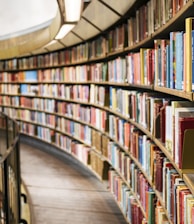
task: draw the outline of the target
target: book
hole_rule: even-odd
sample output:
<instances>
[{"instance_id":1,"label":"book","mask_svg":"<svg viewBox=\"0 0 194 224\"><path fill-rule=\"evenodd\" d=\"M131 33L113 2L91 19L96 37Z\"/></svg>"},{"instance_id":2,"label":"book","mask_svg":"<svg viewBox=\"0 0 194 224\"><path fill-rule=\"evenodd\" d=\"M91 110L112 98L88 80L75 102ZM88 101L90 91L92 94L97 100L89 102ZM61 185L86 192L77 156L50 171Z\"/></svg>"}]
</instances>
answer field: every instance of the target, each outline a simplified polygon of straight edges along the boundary
<instances>
[{"instance_id":1,"label":"book","mask_svg":"<svg viewBox=\"0 0 194 224\"><path fill-rule=\"evenodd\" d=\"M190 199L194 199L194 198L190 190L189 189L187 194L187 191L184 197L183 196L184 202L183 200L184 204L184 208L182 209L183 213L182 217L183 216L184 217L183 222L184 223L188 223L187 219L188 221L187 212L188 214L188 209L192 210L190 209L192 208L188 208L187 203L188 200Z\"/></svg>"},{"instance_id":2,"label":"book","mask_svg":"<svg viewBox=\"0 0 194 224\"><path fill-rule=\"evenodd\" d=\"M24 76L24 78L25 76L24 81L29 82L36 82L38 80L37 75L37 71L35 70L31 70L29 71L25 71Z\"/></svg>"},{"instance_id":3,"label":"book","mask_svg":"<svg viewBox=\"0 0 194 224\"><path fill-rule=\"evenodd\" d=\"M173 89L175 88L176 72L176 64L175 49L175 38L176 32L170 32L170 88Z\"/></svg>"},{"instance_id":4,"label":"book","mask_svg":"<svg viewBox=\"0 0 194 224\"><path fill-rule=\"evenodd\" d=\"M192 223L192 219L194 218L193 213L193 211L192 211L194 207L194 197L189 197L188 199L187 197L186 204L186 220L187 222L185 223Z\"/></svg>"},{"instance_id":5,"label":"book","mask_svg":"<svg viewBox=\"0 0 194 224\"><path fill-rule=\"evenodd\" d=\"M184 59L183 54L183 32L179 31L181 32L176 32L175 37L175 50L176 66L175 64L176 68L176 76L175 85L175 89L182 90L183 88L183 57Z\"/></svg>"},{"instance_id":6,"label":"book","mask_svg":"<svg viewBox=\"0 0 194 224\"><path fill-rule=\"evenodd\" d=\"M163 40L159 39L155 39L157 40L154 40L155 58L154 57L155 72L155 86L161 86L161 41Z\"/></svg>"},{"instance_id":7,"label":"book","mask_svg":"<svg viewBox=\"0 0 194 224\"><path fill-rule=\"evenodd\" d=\"M173 159L175 155L174 149L175 135L175 108L186 107L194 107L194 102L188 101L173 101L175 100L171 101L171 105L167 105L166 108L166 125L165 146L166 148L172 156Z\"/></svg>"},{"instance_id":8,"label":"book","mask_svg":"<svg viewBox=\"0 0 194 224\"><path fill-rule=\"evenodd\" d=\"M168 45L166 45L166 86L164 87L170 88L170 44Z\"/></svg>"},{"instance_id":9,"label":"book","mask_svg":"<svg viewBox=\"0 0 194 224\"><path fill-rule=\"evenodd\" d=\"M178 161L177 161L180 169L181 167L182 169L182 165L183 149L184 151L183 147L184 135L185 130L190 129L194 129L194 117L180 117L179 120L179 131L180 129L179 136L179 143L178 152L177 157L178 155Z\"/></svg>"},{"instance_id":10,"label":"book","mask_svg":"<svg viewBox=\"0 0 194 224\"><path fill-rule=\"evenodd\" d=\"M194 72L193 65L194 67L193 51L193 41L194 31L193 33L194 27L194 17L190 17L185 19L185 52L187 60L186 66L186 70L185 74L186 74L185 80L184 80L186 84L185 86L185 90L188 92L190 92L194 90L194 80L193 75L194 77Z\"/></svg>"},{"instance_id":11,"label":"book","mask_svg":"<svg viewBox=\"0 0 194 224\"><path fill-rule=\"evenodd\" d=\"M179 152L179 148L180 146L181 148L181 144L179 147L179 141L181 139L179 139L181 130L179 126L180 120L179 122L179 118L188 117L194 117L194 107L181 107L179 108L175 108L174 121L174 142L175 162L178 163L178 157L177 152Z\"/></svg>"},{"instance_id":12,"label":"book","mask_svg":"<svg viewBox=\"0 0 194 224\"><path fill-rule=\"evenodd\" d=\"M155 196L156 198L155 193L152 189L148 189L150 190L146 191L147 201L148 204L146 204L147 209L146 214L146 218L148 219L148 223L150 224L154 224L155 222Z\"/></svg>"},{"instance_id":13,"label":"book","mask_svg":"<svg viewBox=\"0 0 194 224\"><path fill-rule=\"evenodd\" d=\"M179 210L179 206L180 206L179 202L179 198L178 196L180 189L187 189L187 185L186 187L185 183L182 178L177 178L175 179L174 190L173 188L174 192L174 196L175 194L174 201L174 206L175 204L174 209L174 223L178 223L180 217L178 216L180 215Z\"/></svg>"}]
</instances>

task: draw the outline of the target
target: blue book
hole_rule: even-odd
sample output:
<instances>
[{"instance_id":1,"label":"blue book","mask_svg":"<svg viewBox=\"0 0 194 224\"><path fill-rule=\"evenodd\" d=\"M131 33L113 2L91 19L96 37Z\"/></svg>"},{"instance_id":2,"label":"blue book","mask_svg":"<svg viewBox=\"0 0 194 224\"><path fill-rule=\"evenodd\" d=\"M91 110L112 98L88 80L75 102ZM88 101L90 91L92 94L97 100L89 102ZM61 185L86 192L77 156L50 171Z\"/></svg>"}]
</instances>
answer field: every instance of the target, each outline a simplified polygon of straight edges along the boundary
<instances>
[{"instance_id":1,"label":"blue book","mask_svg":"<svg viewBox=\"0 0 194 224\"><path fill-rule=\"evenodd\" d=\"M194 30L192 30L192 92L194 92Z\"/></svg>"},{"instance_id":2,"label":"blue book","mask_svg":"<svg viewBox=\"0 0 194 224\"><path fill-rule=\"evenodd\" d=\"M37 81L37 71L36 70L33 70L29 71L25 71L25 80L26 82L30 82Z\"/></svg>"},{"instance_id":3,"label":"blue book","mask_svg":"<svg viewBox=\"0 0 194 224\"><path fill-rule=\"evenodd\" d=\"M130 195L129 194L128 201L128 213L127 211L128 215L127 213L127 218L129 221L130 224L132 221L132 212L131 203L133 199L134 201L134 196Z\"/></svg>"},{"instance_id":4,"label":"blue book","mask_svg":"<svg viewBox=\"0 0 194 224\"><path fill-rule=\"evenodd\" d=\"M142 166L144 171L146 171L146 162L147 164L146 160L147 148L147 137L148 136L144 135L142 137Z\"/></svg>"},{"instance_id":5,"label":"blue book","mask_svg":"<svg viewBox=\"0 0 194 224\"><path fill-rule=\"evenodd\" d=\"M170 32L170 88L174 89L175 87L175 81L176 77L175 68L176 61L175 60L175 32Z\"/></svg>"},{"instance_id":6,"label":"blue book","mask_svg":"<svg viewBox=\"0 0 194 224\"><path fill-rule=\"evenodd\" d=\"M109 95L110 99L109 104L110 108L112 108L112 91L113 87L110 87L109 92L110 92Z\"/></svg>"},{"instance_id":7,"label":"blue book","mask_svg":"<svg viewBox=\"0 0 194 224\"><path fill-rule=\"evenodd\" d=\"M162 80L162 73L161 75L162 67L161 69L162 61L161 63L162 58L162 54L161 43L160 44L158 47L158 86L161 86Z\"/></svg>"},{"instance_id":8,"label":"blue book","mask_svg":"<svg viewBox=\"0 0 194 224\"><path fill-rule=\"evenodd\" d=\"M178 90L182 90L183 88L183 57L184 59L183 54L183 32L176 32L175 37L175 53L176 69L176 73L175 88Z\"/></svg>"},{"instance_id":9,"label":"blue book","mask_svg":"<svg viewBox=\"0 0 194 224\"><path fill-rule=\"evenodd\" d=\"M142 153L143 147L143 136L141 135L139 135L138 140L138 152L139 150L138 157L139 155L138 159L141 165L142 165L143 160L142 156L143 152Z\"/></svg>"},{"instance_id":10,"label":"blue book","mask_svg":"<svg viewBox=\"0 0 194 224\"><path fill-rule=\"evenodd\" d=\"M170 88L170 45L166 45L166 87L169 88Z\"/></svg>"},{"instance_id":11,"label":"blue book","mask_svg":"<svg viewBox=\"0 0 194 224\"><path fill-rule=\"evenodd\" d=\"M28 94L28 84L21 84L20 87L20 93L23 94Z\"/></svg>"}]
</instances>

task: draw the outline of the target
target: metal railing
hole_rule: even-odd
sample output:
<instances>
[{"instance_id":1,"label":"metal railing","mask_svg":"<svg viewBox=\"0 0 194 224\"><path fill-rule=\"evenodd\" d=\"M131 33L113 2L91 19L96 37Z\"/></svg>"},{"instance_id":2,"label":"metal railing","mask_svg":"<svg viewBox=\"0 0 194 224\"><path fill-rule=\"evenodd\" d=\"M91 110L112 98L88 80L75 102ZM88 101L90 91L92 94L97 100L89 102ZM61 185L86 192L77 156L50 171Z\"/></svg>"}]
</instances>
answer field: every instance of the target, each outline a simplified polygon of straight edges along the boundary
<instances>
[{"instance_id":1,"label":"metal railing","mask_svg":"<svg viewBox=\"0 0 194 224\"><path fill-rule=\"evenodd\" d=\"M6 115L0 112L0 224L16 224L20 223L21 215L21 205L20 200L21 196L20 189L20 163L19 140L19 128L17 124L14 120L10 118Z\"/></svg>"}]
</instances>

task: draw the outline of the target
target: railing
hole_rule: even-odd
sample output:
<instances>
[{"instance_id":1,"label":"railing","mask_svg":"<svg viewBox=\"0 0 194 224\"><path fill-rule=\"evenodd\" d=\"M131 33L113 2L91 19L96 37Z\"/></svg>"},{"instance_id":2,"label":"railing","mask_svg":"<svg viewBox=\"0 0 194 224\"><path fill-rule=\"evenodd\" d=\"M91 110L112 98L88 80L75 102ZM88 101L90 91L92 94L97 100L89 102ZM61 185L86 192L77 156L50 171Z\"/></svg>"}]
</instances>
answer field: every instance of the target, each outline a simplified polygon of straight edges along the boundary
<instances>
[{"instance_id":1,"label":"railing","mask_svg":"<svg viewBox=\"0 0 194 224\"><path fill-rule=\"evenodd\" d=\"M3 113L0 113L0 224L16 224L20 223L21 215L21 207L20 200L21 196L20 191L20 163L19 140L19 128L16 122Z\"/></svg>"}]
</instances>

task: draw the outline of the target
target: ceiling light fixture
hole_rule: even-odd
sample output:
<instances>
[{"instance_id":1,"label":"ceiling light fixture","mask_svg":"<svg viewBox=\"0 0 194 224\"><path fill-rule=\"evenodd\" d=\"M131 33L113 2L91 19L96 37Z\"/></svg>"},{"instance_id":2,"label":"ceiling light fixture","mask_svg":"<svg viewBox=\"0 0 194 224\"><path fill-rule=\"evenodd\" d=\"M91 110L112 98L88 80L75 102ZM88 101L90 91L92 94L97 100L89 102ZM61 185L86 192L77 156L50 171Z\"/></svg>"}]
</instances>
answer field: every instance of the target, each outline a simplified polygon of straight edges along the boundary
<instances>
[{"instance_id":1,"label":"ceiling light fixture","mask_svg":"<svg viewBox=\"0 0 194 224\"><path fill-rule=\"evenodd\" d=\"M63 37L67 35L67 33L68 33L72 30L75 25L76 24L64 24L60 29L55 38L56 39L60 39L65 38Z\"/></svg>"},{"instance_id":2,"label":"ceiling light fixture","mask_svg":"<svg viewBox=\"0 0 194 224\"><path fill-rule=\"evenodd\" d=\"M61 23L62 25L60 29L55 38L56 39L61 39L70 32L80 19L82 10L83 10L83 0L58 0L59 10L60 8L61 18L62 22Z\"/></svg>"},{"instance_id":3,"label":"ceiling light fixture","mask_svg":"<svg viewBox=\"0 0 194 224\"><path fill-rule=\"evenodd\" d=\"M63 15L65 20L65 22L76 22L80 20L82 10L83 6L83 1L81 0L64 0L64 4L65 10L64 9L65 14Z\"/></svg>"}]
</instances>

